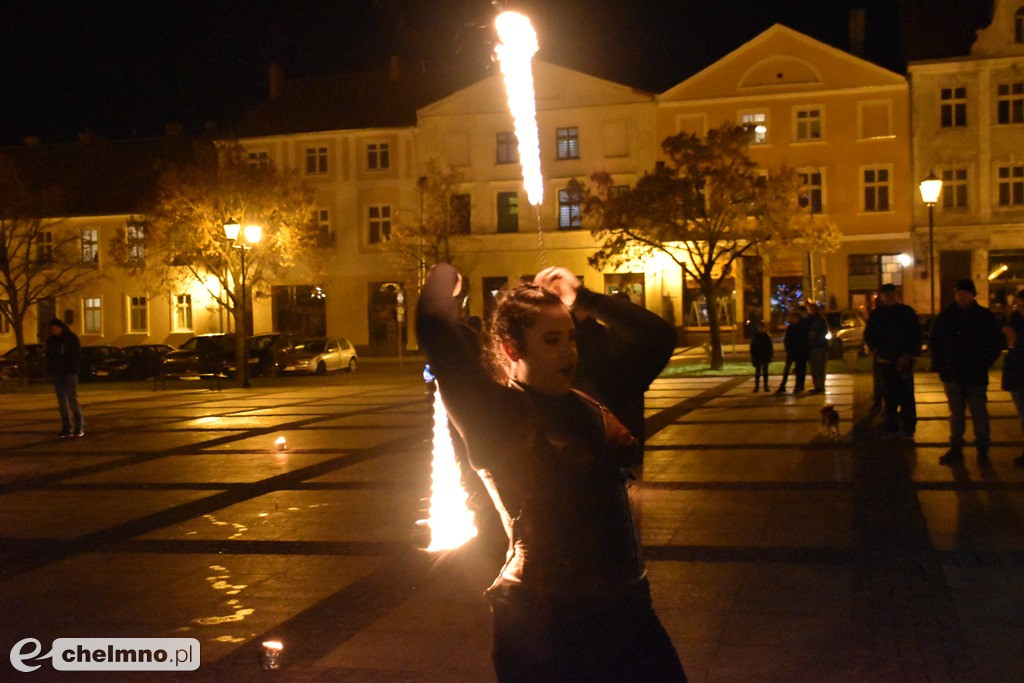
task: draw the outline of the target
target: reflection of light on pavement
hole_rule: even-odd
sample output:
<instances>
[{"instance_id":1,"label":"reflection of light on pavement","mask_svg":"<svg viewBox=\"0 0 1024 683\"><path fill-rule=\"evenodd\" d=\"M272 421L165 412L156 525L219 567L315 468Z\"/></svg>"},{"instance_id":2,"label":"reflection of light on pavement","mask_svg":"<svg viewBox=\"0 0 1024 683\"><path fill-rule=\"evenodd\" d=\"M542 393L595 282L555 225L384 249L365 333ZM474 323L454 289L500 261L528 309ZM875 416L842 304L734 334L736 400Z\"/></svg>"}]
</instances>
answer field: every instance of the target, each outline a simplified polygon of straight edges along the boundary
<instances>
[{"instance_id":1,"label":"reflection of light on pavement","mask_svg":"<svg viewBox=\"0 0 1024 683\"><path fill-rule=\"evenodd\" d=\"M227 606L233 610L233 614L196 618L191 622L200 626L212 626L221 624L239 622L253 614L255 610L251 608L245 608L237 598L226 601ZM208 568L218 574L205 578L214 591L223 591L225 595L236 595L249 586L242 584L235 584L228 581L231 577L226 567L219 565L213 565ZM237 639L230 636L221 636L213 640L220 642L241 642L243 639Z\"/></svg>"},{"instance_id":2,"label":"reflection of light on pavement","mask_svg":"<svg viewBox=\"0 0 1024 683\"><path fill-rule=\"evenodd\" d=\"M423 521L430 529L430 540L427 551L449 550L457 548L477 535L472 513L468 507L468 497L461 483L461 475L448 429L447 416L439 389L434 392L433 433L433 451L431 481L431 492L427 519Z\"/></svg>"}]
</instances>

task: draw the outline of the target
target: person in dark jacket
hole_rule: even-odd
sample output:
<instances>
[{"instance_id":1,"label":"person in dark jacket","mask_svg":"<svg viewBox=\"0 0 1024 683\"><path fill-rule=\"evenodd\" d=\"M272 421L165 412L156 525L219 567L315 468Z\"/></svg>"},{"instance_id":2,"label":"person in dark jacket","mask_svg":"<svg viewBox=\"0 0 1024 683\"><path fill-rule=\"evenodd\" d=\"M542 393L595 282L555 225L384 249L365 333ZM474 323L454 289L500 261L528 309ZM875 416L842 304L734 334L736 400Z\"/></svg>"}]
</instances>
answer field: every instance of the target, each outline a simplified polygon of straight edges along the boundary
<instances>
[{"instance_id":1,"label":"person in dark jacket","mask_svg":"<svg viewBox=\"0 0 1024 683\"><path fill-rule=\"evenodd\" d=\"M1002 377L1002 388L1010 393L1016 407L1021 425L1022 432L1024 432L1024 290L1020 290L1016 295L1013 301L1013 311L1003 329L1007 343L1008 351L1004 361ZM1024 451L1012 461L1018 467L1024 467Z\"/></svg>"},{"instance_id":2,"label":"person in dark jacket","mask_svg":"<svg viewBox=\"0 0 1024 683\"><path fill-rule=\"evenodd\" d=\"M940 464L958 464L964 461L963 451L966 413L966 407L970 408L979 463L987 465L990 439L989 418L987 408L988 371L1001 352L1003 337L993 314L975 301L976 289L972 280L964 279L957 282L955 290L955 302L939 314L930 341L933 365L942 380L950 411L950 448L939 460Z\"/></svg>"},{"instance_id":3,"label":"person in dark jacket","mask_svg":"<svg viewBox=\"0 0 1024 683\"><path fill-rule=\"evenodd\" d=\"M808 357L812 379L813 387L809 393L816 394L825 393L825 382L829 343L828 338L829 330L827 321L822 312L822 305L815 302L807 302L807 309L809 314L806 320L807 330Z\"/></svg>"},{"instance_id":4,"label":"person in dark jacket","mask_svg":"<svg viewBox=\"0 0 1024 683\"><path fill-rule=\"evenodd\" d=\"M885 439L895 438L901 434L913 439L917 420L914 390L914 364L921 351L921 330L914 308L899 302L895 285L886 283L879 290L878 305L868 318L863 339L873 353L884 398L885 412Z\"/></svg>"},{"instance_id":5,"label":"person in dark jacket","mask_svg":"<svg viewBox=\"0 0 1024 683\"><path fill-rule=\"evenodd\" d=\"M62 426L59 436L63 438L71 436L84 437L84 420L77 396L77 389L81 359L81 349L79 339L62 320L54 317L51 321L51 335L47 338L45 354L48 371L53 379ZM74 419L73 426L71 420L72 415Z\"/></svg>"},{"instance_id":6,"label":"person in dark jacket","mask_svg":"<svg viewBox=\"0 0 1024 683\"><path fill-rule=\"evenodd\" d=\"M769 390L768 379L769 365L772 359L774 351L772 340L767 331L767 325L763 322L758 322L757 331L750 342L750 351L751 361L755 371L755 393L759 391L762 378L765 392Z\"/></svg>"},{"instance_id":7,"label":"person in dark jacket","mask_svg":"<svg viewBox=\"0 0 1024 683\"><path fill-rule=\"evenodd\" d=\"M438 264L430 270L417 309L417 331L450 417L466 443L472 464L488 487L510 540L506 562L488 592L493 614L493 659L498 680L599 680L686 681L677 655L654 611L626 487L627 469L639 445L610 410L573 386L577 364L576 323L558 295L537 285L524 285L505 292L497 302L489 333L492 368L486 368L471 336L461 332L455 297L461 292L461 276L449 264Z\"/></svg>"},{"instance_id":8,"label":"person in dark jacket","mask_svg":"<svg viewBox=\"0 0 1024 683\"><path fill-rule=\"evenodd\" d=\"M786 358L781 383L775 394L784 394L791 367L794 371L794 393L799 393L803 391L805 383L807 358L808 354L807 339L807 328L805 319L798 311L793 310L788 313L787 326L783 341Z\"/></svg>"}]
</instances>

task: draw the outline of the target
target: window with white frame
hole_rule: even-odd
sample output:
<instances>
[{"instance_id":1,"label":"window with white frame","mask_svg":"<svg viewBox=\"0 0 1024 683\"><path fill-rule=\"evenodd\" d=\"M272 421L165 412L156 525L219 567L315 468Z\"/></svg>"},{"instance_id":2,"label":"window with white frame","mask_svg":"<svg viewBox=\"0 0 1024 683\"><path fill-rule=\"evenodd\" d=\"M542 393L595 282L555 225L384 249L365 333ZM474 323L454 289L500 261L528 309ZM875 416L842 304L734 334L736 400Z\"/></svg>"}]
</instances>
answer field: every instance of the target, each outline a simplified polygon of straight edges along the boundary
<instances>
[{"instance_id":1,"label":"window with white frame","mask_svg":"<svg viewBox=\"0 0 1024 683\"><path fill-rule=\"evenodd\" d=\"M997 84L997 123L1002 124L1015 124L1024 123L1024 81L1008 83Z\"/></svg>"},{"instance_id":2,"label":"window with white frame","mask_svg":"<svg viewBox=\"0 0 1024 683\"><path fill-rule=\"evenodd\" d=\"M328 148L324 146L308 147L305 150L305 173L308 175L319 175L328 173Z\"/></svg>"},{"instance_id":3,"label":"window with white frame","mask_svg":"<svg viewBox=\"0 0 1024 683\"><path fill-rule=\"evenodd\" d=\"M767 114L764 112L750 112L741 114L740 119L741 125L749 130L752 135L751 140L752 144L766 144L768 141L768 127Z\"/></svg>"},{"instance_id":4,"label":"window with white frame","mask_svg":"<svg viewBox=\"0 0 1024 683\"><path fill-rule=\"evenodd\" d=\"M102 302L100 297L87 297L83 299L83 313L82 317L83 323L83 332L86 334L102 334Z\"/></svg>"},{"instance_id":5,"label":"window with white frame","mask_svg":"<svg viewBox=\"0 0 1024 683\"><path fill-rule=\"evenodd\" d=\"M371 171L382 170L386 170L390 168L390 144L386 142L375 142L366 144L366 168Z\"/></svg>"},{"instance_id":6,"label":"window with white frame","mask_svg":"<svg viewBox=\"0 0 1024 683\"><path fill-rule=\"evenodd\" d=\"M370 205L368 208L368 220L369 224L368 241L371 244L376 244L388 241L390 238L392 223L392 206L385 204L380 205Z\"/></svg>"},{"instance_id":7,"label":"window with white frame","mask_svg":"<svg viewBox=\"0 0 1024 683\"><path fill-rule=\"evenodd\" d=\"M566 127L564 128L556 128L556 145L557 159L561 160L580 159L579 140L579 132L578 127Z\"/></svg>"},{"instance_id":8,"label":"window with white frame","mask_svg":"<svg viewBox=\"0 0 1024 683\"><path fill-rule=\"evenodd\" d=\"M333 243L333 233L331 227L331 217L329 208L318 208L313 211L313 217L310 237L311 241L319 246L327 246Z\"/></svg>"},{"instance_id":9,"label":"window with white frame","mask_svg":"<svg viewBox=\"0 0 1024 683\"><path fill-rule=\"evenodd\" d=\"M52 231L44 230L35 234L33 238L36 263L39 265L46 265L52 263L53 259L53 248Z\"/></svg>"},{"instance_id":10,"label":"window with white frame","mask_svg":"<svg viewBox=\"0 0 1024 683\"><path fill-rule=\"evenodd\" d=\"M941 196L943 209L968 209L968 170L964 168L951 168L942 170L941 174L943 182Z\"/></svg>"},{"instance_id":11,"label":"window with white frame","mask_svg":"<svg viewBox=\"0 0 1024 683\"><path fill-rule=\"evenodd\" d=\"M967 125L967 110L966 87L940 88L940 128L964 127Z\"/></svg>"},{"instance_id":12,"label":"window with white frame","mask_svg":"<svg viewBox=\"0 0 1024 683\"><path fill-rule=\"evenodd\" d=\"M83 264L92 265L98 265L99 255L99 231L94 228L86 228L81 230L81 260Z\"/></svg>"},{"instance_id":13,"label":"window with white frame","mask_svg":"<svg viewBox=\"0 0 1024 683\"><path fill-rule=\"evenodd\" d=\"M504 131L496 133L496 164L510 164L519 162L518 141L513 132Z\"/></svg>"},{"instance_id":14,"label":"window with white frame","mask_svg":"<svg viewBox=\"0 0 1024 683\"><path fill-rule=\"evenodd\" d=\"M997 199L999 207L1013 207L1024 206L1024 165L1016 164L999 166L997 172Z\"/></svg>"},{"instance_id":15,"label":"window with white frame","mask_svg":"<svg viewBox=\"0 0 1024 683\"><path fill-rule=\"evenodd\" d=\"M576 229L581 227L581 198L578 192L575 192L568 189L560 189L558 192L558 226L560 230L567 230Z\"/></svg>"},{"instance_id":16,"label":"window with white frame","mask_svg":"<svg viewBox=\"0 0 1024 683\"><path fill-rule=\"evenodd\" d=\"M270 158L267 151L254 151L248 152L247 157L248 165L253 168L266 168L270 166Z\"/></svg>"},{"instance_id":17,"label":"window with white frame","mask_svg":"<svg viewBox=\"0 0 1024 683\"><path fill-rule=\"evenodd\" d=\"M509 192L499 192L497 196L497 232L502 233L517 232L519 227L519 216L518 191L511 191Z\"/></svg>"},{"instance_id":18,"label":"window with white frame","mask_svg":"<svg viewBox=\"0 0 1024 683\"><path fill-rule=\"evenodd\" d=\"M885 212L890 211L891 176L889 166L862 167L862 182L863 196L862 208L863 212Z\"/></svg>"},{"instance_id":19,"label":"window with white frame","mask_svg":"<svg viewBox=\"0 0 1024 683\"><path fill-rule=\"evenodd\" d=\"M145 229L144 225L137 223L127 223L125 234L128 258L131 263L139 264L145 261Z\"/></svg>"},{"instance_id":20,"label":"window with white frame","mask_svg":"<svg viewBox=\"0 0 1024 683\"><path fill-rule=\"evenodd\" d=\"M797 175L800 182L800 189L798 198L799 206L813 214L823 214L823 200L824 196L823 185L823 174L821 168L806 168L798 171Z\"/></svg>"},{"instance_id":21,"label":"window with white frame","mask_svg":"<svg viewBox=\"0 0 1024 683\"><path fill-rule=\"evenodd\" d=\"M148 333L149 312L148 297L143 295L128 297L128 307L129 311L128 329L129 333Z\"/></svg>"},{"instance_id":22,"label":"window with white frame","mask_svg":"<svg viewBox=\"0 0 1024 683\"><path fill-rule=\"evenodd\" d=\"M193 331L193 311L191 294L178 294L173 296L173 313L172 317L173 331L178 332Z\"/></svg>"},{"instance_id":23,"label":"window with white frame","mask_svg":"<svg viewBox=\"0 0 1024 683\"><path fill-rule=\"evenodd\" d=\"M817 107L812 108L800 108L795 111L795 140L801 142L822 140L822 122L821 109Z\"/></svg>"}]
</instances>

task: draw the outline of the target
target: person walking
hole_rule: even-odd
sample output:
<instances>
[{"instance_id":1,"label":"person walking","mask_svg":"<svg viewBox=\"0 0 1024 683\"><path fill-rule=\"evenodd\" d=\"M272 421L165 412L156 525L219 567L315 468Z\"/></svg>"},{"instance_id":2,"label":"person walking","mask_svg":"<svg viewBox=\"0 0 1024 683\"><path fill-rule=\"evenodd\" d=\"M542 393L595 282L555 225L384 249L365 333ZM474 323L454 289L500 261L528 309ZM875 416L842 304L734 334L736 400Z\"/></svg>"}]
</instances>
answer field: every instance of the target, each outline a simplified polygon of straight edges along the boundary
<instances>
[{"instance_id":1,"label":"person walking","mask_svg":"<svg viewBox=\"0 0 1024 683\"><path fill-rule=\"evenodd\" d=\"M762 321L758 323L757 330L750 343L750 354L755 376L755 393L759 391L762 378L765 392L769 391L768 376L769 366L774 353L774 349L771 337L768 333L766 324Z\"/></svg>"},{"instance_id":2,"label":"person walking","mask_svg":"<svg viewBox=\"0 0 1024 683\"><path fill-rule=\"evenodd\" d=\"M62 427L59 435L62 439L71 436L84 437L84 420L77 396L81 356L80 340L61 319L54 317L51 321L51 334L46 341L45 356L48 370L54 385Z\"/></svg>"},{"instance_id":3,"label":"person walking","mask_svg":"<svg viewBox=\"0 0 1024 683\"><path fill-rule=\"evenodd\" d=\"M788 313L787 326L783 341L783 346L786 354L786 358L781 383L775 394L785 393L790 370L794 370L794 393L803 392L806 373L807 351L807 337L804 319L797 310L792 310Z\"/></svg>"},{"instance_id":4,"label":"person walking","mask_svg":"<svg viewBox=\"0 0 1024 683\"><path fill-rule=\"evenodd\" d=\"M828 323L822 312L822 305L808 300L807 305L809 315L807 319L808 349L808 355L813 386L812 390L807 393L816 394L825 393L825 378L829 344L828 337L829 332Z\"/></svg>"},{"instance_id":5,"label":"person walking","mask_svg":"<svg viewBox=\"0 0 1024 683\"><path fill-rule=\"evenodd\" d=\"M933 366L938 372L944 388L950 412L950 449L938 459L940 464L951 465L962 463L966 415L966 408L970 409L979 464L989 464L990 429L987 402L988 371L1001 352L1003 337L995 317L990 310L977 303L975 285L971 279L962 279L956 283L953 303L938 315L930 340Z\"/></svg>"},{"instance_id":6,"label":"person walking","mask_svg":"<svg viewBox=\"0 0 1024 683\"><path fill-rule=\"evenodd\" d=\"M874 362L877 366L885 408L885 421L883 439L897 438L900 434L912 439L915 432L917 419L914 389L914 364L921 351L921 332L916 313L912 307L899 302L895 284L885 284L879 289L878 305L868 318L864 334L865 342L874 355Z\"/></svg>"},{"instance_id":7,"label":"person walking","mask_svg":"<svg viewBox=\"0 0 1024 683\"><path fill-rule=\"evenodd\" d=\"M1002 376L1002 388L1010 393L1016 407L1021 425L1022 432L1024 432L1024 290L1019 290L1013 300L1013 310L1003 330L1007 343L1008 351L1004 361ZM1024 449L1021 454L1016 457L1013 462L1017 467L1024 467Z\"/></svg>"}]
</instances>

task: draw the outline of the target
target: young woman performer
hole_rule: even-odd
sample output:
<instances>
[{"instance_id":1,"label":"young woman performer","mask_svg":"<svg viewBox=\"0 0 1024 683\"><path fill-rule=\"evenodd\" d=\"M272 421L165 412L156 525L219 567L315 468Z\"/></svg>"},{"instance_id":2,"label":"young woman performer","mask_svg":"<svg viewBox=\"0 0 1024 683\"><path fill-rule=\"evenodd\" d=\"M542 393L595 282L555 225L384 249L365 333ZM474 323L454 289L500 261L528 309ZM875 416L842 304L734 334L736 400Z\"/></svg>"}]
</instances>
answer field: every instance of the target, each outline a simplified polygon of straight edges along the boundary
<instances>
[{"instance_id":1,"label":"young woman performer","mask_svg":"<svg viewBox=\"0 0 1024 683\"><path fill-rule=\"evenodd\" d=\"M456 296L461 291L461 278L453 267L442 263L430 271L417 311L418 339L427 352L450 417L466 442L473 466L484 480L511 540L506 562L488 592L493 614L493 659L499 681L686 681L672 644L653 611L626 488L627 464L636 460L638 442L605 407L572 387L578 359L573 318L557 294L530 284L510 290L498 302L489 332L493 360L501 372L497 382L474 345L475 337L460 329Z\"/></svg>"}]
</instances>

